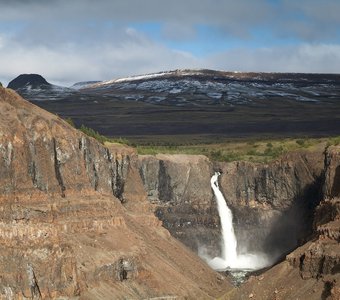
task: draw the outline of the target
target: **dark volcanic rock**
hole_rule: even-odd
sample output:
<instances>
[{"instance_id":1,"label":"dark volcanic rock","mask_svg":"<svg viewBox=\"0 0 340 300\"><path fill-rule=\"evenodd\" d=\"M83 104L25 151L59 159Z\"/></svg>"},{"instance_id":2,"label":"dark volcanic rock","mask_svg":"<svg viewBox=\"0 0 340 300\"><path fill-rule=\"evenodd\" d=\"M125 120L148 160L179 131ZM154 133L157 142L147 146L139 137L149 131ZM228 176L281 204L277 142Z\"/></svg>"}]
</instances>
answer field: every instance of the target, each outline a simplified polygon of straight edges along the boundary
<instances>
[{"instance_id":1,"label":"dark volcanic rock","mask_svg":"<svg viewBox=\"0 0 340 300\"><path fill-rule=\"evenodd\" d=\"M139 156L140 172L145 188L148 194L149 200L157 205L156 212L157 217L162 220L165 227L176 237L193 250L197 252L200 246L204 246L210 249L210 252L217 254L216 244L219 244L219 219L210 186L210 176L213 171L211 162L204 156L176 155L159 155L155 156Z\"/></svg>"},{"instance_id":2,"label":"dark volcanic rock","mask_svg":"<svg viewBox=\"0 0 340 300\"><path fill-rule=\"evenodd\" d=\"M223 172L220 179L220 186L228 203L234 214L234 222L240 250L261 251L272 254L274 258L293 250L282 262L260 275L253 274L244 285L226 294L222 299L317 299L339 300L340 290L340 202L338 196L339 183L338 171L340 164L339 147L329 147L325 153L319 152L291 153L269 164L257 164L246 162L212 163L202 157L184 156L159 155L155 157L151 156L140 157L140 170L145 186L149 192L149 199L156 203L158 215L167 229L190 247L197 246L200 237L210 236L204 240L210 248L219 247L218 230L209 228L210 223L190 224L183 225L182 221L197 218L202 220L207 208L211 208L210 214L216 215L216 210L212 209L215 205L209 184L211 173L218 169ZM189 198L185 193L186 187L190 190L195 187L197 193L206 196ZM157 178L160 172L167 177L166 184L160 184ZM204 172L199 173L191 172L197 163ZM219 226L218 219L213 225Z\"/></svg>"},{"instance_id":3,"label":"dark volcanic rock","mask_svg":"<svg viewBox=\"0 0 340 300\"><path fill-rule=\"evenodd\" d=\"M37 74L21 74L10 82L9 81L8 88L10 88L16 90L29 87L33 89L42 88L42 87L46 88L52 85L46 81L41 75Z\"/></svg>"},{"instance_id":4,"label":"dark volcanic rock","mask_svg":"<svg viewBox=\"0 0 340 300\"><path fill-rule=\"evenodd\" d=\"M256 164L248 162L213 163L203 156L173 155L140 156L140 172L150 201L157 204L156 214L170 232L195 251L199 251L200 246L206 246L211 255L218 254L220 234L216 228L220 227L216 203L210 185L210 178L215 170L221 170L220 187L233 213L239 250L255 252L265 252L277 257L297 246L311 231L313 212L321 197L322 184L324 165L324 156L322 152L312 153L292 153L269 164Z\"/></svg>"}]
</instances>

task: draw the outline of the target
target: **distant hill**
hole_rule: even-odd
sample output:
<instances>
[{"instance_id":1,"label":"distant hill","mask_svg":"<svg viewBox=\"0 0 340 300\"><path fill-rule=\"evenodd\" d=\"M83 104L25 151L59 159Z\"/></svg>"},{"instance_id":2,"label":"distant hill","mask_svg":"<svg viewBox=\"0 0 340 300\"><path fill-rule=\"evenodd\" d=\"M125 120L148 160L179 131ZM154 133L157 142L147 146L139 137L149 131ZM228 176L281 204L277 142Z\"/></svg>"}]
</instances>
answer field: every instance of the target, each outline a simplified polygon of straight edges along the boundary
<instances>
[{"instance_id":1,"label":"distant hill","mask_svg":"<svg viewBox=\"0 0 340 300\"><path fill-rule=\"evenodd\" d=\"M100 82L101 81L84 81L82 82L78 82L74 84L71 86L70 87L70 88L75 89L80 89L85 88L93 84L96 84Z\"/></svg>"},{"instance_id":2,"label":"distant hill","mask_svg":"<svg viewBox=\"0 0 340 300\"><path fill-rule=\"evenodd\" d=\"M38 74L21 74L10 82L9 81L8 88L10 88L16 90L24 88L33 89L44 88L53 86L48 82L47 82L45 78Z\"/></svg>"},{"instance_id":3,"label":"distant hill","mask_svg":"<svg viewBox=\"0 0 340 300\"><path fill-rule=\"evenodd\" d=\"M64 117L71 117L77 126L83 124L94 129L107 136L119 136L200 135L239 137L263 135L268 136L324 136L340 134L340 116L336 113L340 108L340 74L259 73L228 72L209 70L175 70L129 77L94 83L79 83L71 88L55 86L33 89L29 83L16 90L20 95L47 110Z\"/></svg>"},{"instance_id":4,"label":"distant hill","mask_svg":"<svg viewBox=\"0 0 340 300\"><path fill-rule=\"evenodd\" d=\"M74 93L77 93L76 89L59 86L50 83L42 76L38 74L21 74L10 82L7 87L12 89L16 91L23 97L29 100L43 101L46 100L56 100L63 99L67 97L73 96Z\"/></svg>"}]
</instances>

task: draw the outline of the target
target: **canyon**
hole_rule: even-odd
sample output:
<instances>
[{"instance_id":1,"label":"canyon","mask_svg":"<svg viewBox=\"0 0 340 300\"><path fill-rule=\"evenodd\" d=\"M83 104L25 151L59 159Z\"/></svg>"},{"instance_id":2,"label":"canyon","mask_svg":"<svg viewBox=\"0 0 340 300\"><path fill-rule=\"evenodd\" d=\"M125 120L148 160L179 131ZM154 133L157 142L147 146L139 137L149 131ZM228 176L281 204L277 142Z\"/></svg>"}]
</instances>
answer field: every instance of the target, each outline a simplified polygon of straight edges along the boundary
<instances>
[{"instance_id":1,"label":"canyon","mask_svg":"<svg viewBox=\"0 0 340 300\"><path fill-rule=\"evenodd\" d=\"M50 299L67 298L94 299L124 299L128 298L139 299L165 296L169 297L213 299L232 287L226 279L212 270L200 259L169 234L153 214L153 207L148 202L137 168L136 154L113 148L107 148L76 130L56 116L46 112L19 97L13 90L0 88L1 117L0 122L0 181L1 217L0 232L1 244L0 279L0 294L3 299Z\"/></svg>"},{"instance_id":2,"label":"canyon","mask_svg":"<svg viewBox=\"0 0 340 300\"><path fill-rule=\"evenodd\" d=\"M119 145L104 145L78 131L57 116L47 112L24 100L12 90L0 88L0 209L1 221L0 296L5 299L112 299L112 294L117 299L145 299L159 297L165 299L339 299L340 291L340 146L329 146L323 151L289 153L274 161L264 164L240 161L232 162L215 162L202 155L137 155L135 149ZM239 252L266 253L270 258L268 269L252 275L240 286L234 286L230 277L212 270L203 259L220 255L220 222L210 180L215 171L221 172L219 186L234 215L234 224Z\"/></svg>"}]
</instances>

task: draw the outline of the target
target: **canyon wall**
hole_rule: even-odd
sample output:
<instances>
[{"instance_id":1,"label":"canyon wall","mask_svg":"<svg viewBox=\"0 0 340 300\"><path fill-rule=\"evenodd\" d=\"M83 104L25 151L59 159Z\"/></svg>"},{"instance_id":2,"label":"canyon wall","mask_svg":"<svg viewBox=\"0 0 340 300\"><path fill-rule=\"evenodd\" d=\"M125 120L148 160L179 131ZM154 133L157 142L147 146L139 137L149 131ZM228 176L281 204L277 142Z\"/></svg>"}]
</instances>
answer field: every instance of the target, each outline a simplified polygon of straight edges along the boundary
<instances>
[{"instance_id":1,"label":"canyon wall","mask_svg":"<svg viewBox=\"0 0 340 300\"><path fill-rule=\"evenodd\" d=\"M330 146L323 152L306 152L290 153L268 164L256 164L248 162L214 163L203 157L194 156L172 155L143 156L139 158L139 168L150 201L155 203L158 218L162 220L165 227L176 237L199 254L212 256L219 254L220 226L214 198L210 186L210 177L216 170L223 172L220 178L220 188L234 214L234 226L237 234L239 251L266 252L272 259L271 263L282 261L266 271L252 274L244 284L226 293L221 299L231 300L240 299L318 299L339 300L340 291L340 146ZM202 245L206 246L203 253ZM200 173L197 169L205 171Z\"/></svg>"},{"instance_id":2,"label":"canyon wall","mask_svg":"<svg viewBox=\"0 0 340 300\"><path fill-rule=\"evenodd\" d=\"M257 292L262 299L270 299L277 291L267 284L277 277L277 285L288 285L297 282L310 292L312 284L318 285L313 299L327 298L337 292L339 280L339 226L340 160L339 147L330 147L324 152L292 153L268 164L258 164L247 162L215 163L202 156L175 155L137 156L133 149L116 145L104 146L74 129L58 117L48 113L25 101L11 90L0 88L0 299L50 299L64 297L86 299L139 298L165 297L197 299L213 299L225 294L225 299L243 299ZM222 172L220 187L233 213L240 251L263 251L277 258L301 244L284 262L265 273L267 285L263 284L263 291L254 289L261 280L251 280L241 289L232 289L226 278L214 272L201 260L169 234L170 233L196 252L202 251L211 256L219 254L220 226L216 205L210 185L210 178L216 169ZM287 297L299 295L292 292Z\"/></svg>"},{"instance_id":3,"label":"canyon wall","mask_svg":"<svg viewBox=\"0 0 340 300\"><path fill-rule=\"evenodd\" d=\"M113 145L107 148L76 130L59 118L25 101L11 90L0 88L0 252L0 299L53 299L57 298L106 299L144 298L159 297L179 297L209 299L216 298L231 287L226 279L214 272L202 261L169 234L153 214L153 207L148 201L137 167L137 157L133 150Z\"/></svg>"},{"instance_id":4,"label":"canyon wall","mask_svg":"<svg viewBox=\"0 0 340 300\"><path fill-rule=\"evenodd\" d=\"M263 252L270 253L276 257L287 252L298 245L311 231L312 217L314 209L322 197L322 186L324 178L324 152L301 152L289 154L268 164L259 164L247 162L213 163L203 156L173 155L139 156L139 167L142 179L150 201L157 205L156 214L170 232L197 253L204 246L211 256L218 254L220 236L219 231L220 224L215 202L210 185L210 178L216 169L221 171L220 182L220 187L234 215L234 222L239 245L239 251Z\"/></svg>"}]
</instances>

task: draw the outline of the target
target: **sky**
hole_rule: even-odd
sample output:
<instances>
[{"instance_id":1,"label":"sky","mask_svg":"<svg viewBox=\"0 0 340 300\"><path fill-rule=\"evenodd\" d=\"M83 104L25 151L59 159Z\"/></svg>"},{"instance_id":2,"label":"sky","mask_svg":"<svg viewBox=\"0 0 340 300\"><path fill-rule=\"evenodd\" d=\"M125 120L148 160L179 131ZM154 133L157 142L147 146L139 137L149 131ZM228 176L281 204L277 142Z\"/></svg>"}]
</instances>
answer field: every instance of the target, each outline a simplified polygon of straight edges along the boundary
<instances>
[{"instance_id":1,"label":"sky","mask_svg":"<svg viewBox=\"0 0 340 300\"><path fill-rule=\"evenodd\" d=\"M96 80L103 80L175 69L199 68L234 71L340 73L340 0L131 0L0 0L0 81L5 85L21 73L39 73L52 83L67 86L79 81Z\"/></svg>"}]
</instances>

